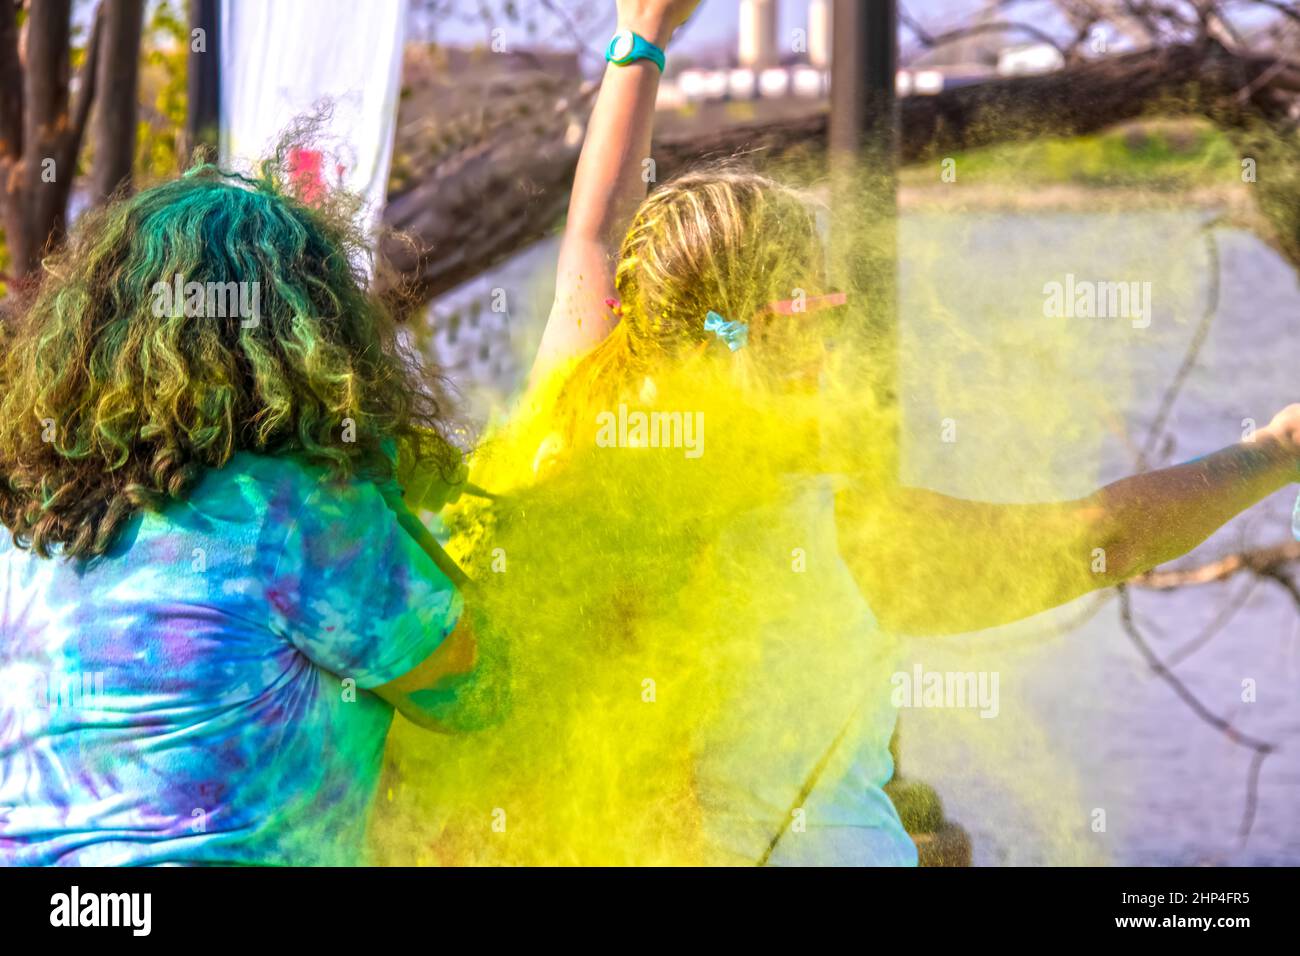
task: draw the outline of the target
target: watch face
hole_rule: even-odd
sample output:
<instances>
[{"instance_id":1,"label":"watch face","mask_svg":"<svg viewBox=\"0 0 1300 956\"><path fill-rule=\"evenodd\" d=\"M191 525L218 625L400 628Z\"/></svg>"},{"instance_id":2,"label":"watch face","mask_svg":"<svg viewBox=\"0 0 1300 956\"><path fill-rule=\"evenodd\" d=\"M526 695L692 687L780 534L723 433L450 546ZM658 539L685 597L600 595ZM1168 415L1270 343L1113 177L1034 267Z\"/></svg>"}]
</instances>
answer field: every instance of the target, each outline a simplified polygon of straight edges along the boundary
<instances>
[{"instance_id":1,"label":"watch face","mask_svg":"<svg viewBox=\"0 0 1300 956\"><path fill-rule=\"evenodd\" d=\"M612 57L616 60L624 60L632 54L634 45L634 39L630 32L625 31L617 34L614 38L611 45Z\"/></svg>"}]
</instances>

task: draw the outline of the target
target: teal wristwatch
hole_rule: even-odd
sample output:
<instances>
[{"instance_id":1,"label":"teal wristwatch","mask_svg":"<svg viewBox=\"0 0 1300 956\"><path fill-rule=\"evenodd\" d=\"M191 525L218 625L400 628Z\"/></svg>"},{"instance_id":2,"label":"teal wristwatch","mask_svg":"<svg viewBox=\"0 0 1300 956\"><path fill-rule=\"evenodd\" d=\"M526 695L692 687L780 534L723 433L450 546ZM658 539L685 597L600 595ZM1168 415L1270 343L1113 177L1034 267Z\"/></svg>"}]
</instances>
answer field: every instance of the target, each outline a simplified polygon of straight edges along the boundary
<instances>
[{"instance_id":1,"label":"teal wristwatch","mask_svg":"<svg viewBox=\"0 0 1300 956\"><path fill-rule=\"evenodd\" d=\"M624 66L636 61L646 59L654 63L662 73L666 60L664 51L656 45L630 30L624 30L615 34L608 46L606 53L606 60L620 66Z\"/></svg>"}]
</instances>

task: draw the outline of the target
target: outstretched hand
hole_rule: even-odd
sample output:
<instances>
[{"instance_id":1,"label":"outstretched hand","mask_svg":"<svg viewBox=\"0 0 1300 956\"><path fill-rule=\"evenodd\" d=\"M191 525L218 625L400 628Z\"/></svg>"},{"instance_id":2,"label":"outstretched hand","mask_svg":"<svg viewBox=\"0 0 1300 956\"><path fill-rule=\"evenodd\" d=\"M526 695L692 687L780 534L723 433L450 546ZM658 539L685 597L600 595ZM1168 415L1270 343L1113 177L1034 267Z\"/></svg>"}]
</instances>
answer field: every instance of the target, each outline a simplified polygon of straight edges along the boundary
<instances>
[{"instance_id":1,"label":"outstretched hand","mask_svg":"<svg viewBox=\"0 0 1300 956\"><path fill-rule=\"evenodd\" d=\"M663 45L700 4L701 0L617 0L619 27L634 31L659 45Z\"/></svg>"},{"instance_id":2,"label":"outstretched hand","mask_svg":"<svg viewBox=\"0 0 1300 956\"><path fill-rule=\"evenodd\" d=\"M1300 403L1287 406L1281 410L1261 432L1278 441L1285 450L1300 462Z\"/></svg>"}]
</instances>

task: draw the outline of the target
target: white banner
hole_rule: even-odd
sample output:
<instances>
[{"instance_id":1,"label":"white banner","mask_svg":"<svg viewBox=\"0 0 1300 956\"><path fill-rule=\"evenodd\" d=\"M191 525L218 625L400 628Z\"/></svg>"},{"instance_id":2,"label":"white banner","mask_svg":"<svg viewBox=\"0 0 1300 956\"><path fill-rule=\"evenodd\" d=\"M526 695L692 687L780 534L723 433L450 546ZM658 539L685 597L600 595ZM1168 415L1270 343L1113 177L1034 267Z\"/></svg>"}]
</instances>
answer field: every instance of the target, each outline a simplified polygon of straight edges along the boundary
<instances>
[{"instance_id":1,"label":"white banner","mask_svg":"<svg viewBox=\"0 0 1300 956\"><path fill-rule=\"evenodd\" d=\"M385 201L395 129L407 11L407 0L222 0L220 17L220 158L226 167L248 168L270 155L286 129L326 108L325 120L313 130L311 143L287 156L291 175L307 200L320 185L339 185L364 197L368 227L373 231Z\"/></svg>"}]
</instances>

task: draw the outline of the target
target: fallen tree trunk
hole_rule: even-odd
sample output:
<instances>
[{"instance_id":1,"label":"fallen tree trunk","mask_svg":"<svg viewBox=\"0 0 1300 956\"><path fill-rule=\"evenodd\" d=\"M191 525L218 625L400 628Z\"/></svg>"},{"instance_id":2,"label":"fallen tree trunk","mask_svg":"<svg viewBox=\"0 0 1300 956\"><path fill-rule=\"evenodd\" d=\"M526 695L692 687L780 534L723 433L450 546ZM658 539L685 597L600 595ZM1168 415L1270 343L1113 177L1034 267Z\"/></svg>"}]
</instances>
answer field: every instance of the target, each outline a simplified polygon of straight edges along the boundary
<instances>
[{"instance_id":1,"label":"fallen tree trunk","mask_svg":"<svg viewBox=\"0 0 1300 956\"><path fill-rule=\"evenodd\" d=\"M447 150L435 164L412 177L415 184L390 198L384 213L385 234L379 249L385 266L380 282L404 304L421 303L471 278L551 231L564 214L592 96L593 89L574 90L548 111L509 117ZM400 155L403 145L400 134L397 149Z\"/></svg>"},{"instance_id":2,"label":"fallen tree trunk","mask_svg":"<svg viewBox=\"0 0 1300 956\"><path fill-rule=\"evenodd\" d=\"M929 96L910 96L900 102L900 148L904 162L921 161L953 150L974 148L1041 135L1082 135L1151 113L1198 113L1232 128L1282 122L1294 93L1300 92L1300 69L1265 56L1241 56L1211 41L1190 45L1165 46L1084 63L1045 75L988 80ZM564 212L592 91L589 87L563 99L553 111L523 112L487 126L470 139L445 153L413 177L414 185L393 196L385 215L386 225L397 233L386 238L381 249L409 300L423 302L470 278L552 231ZM797 119L737 126L657 140L653 152L660 180L698 161L747 153L765 163L822 156L829 118L821 112ZM399 135L398 154L408 146Z\"/></svg>"}]
</instances>

